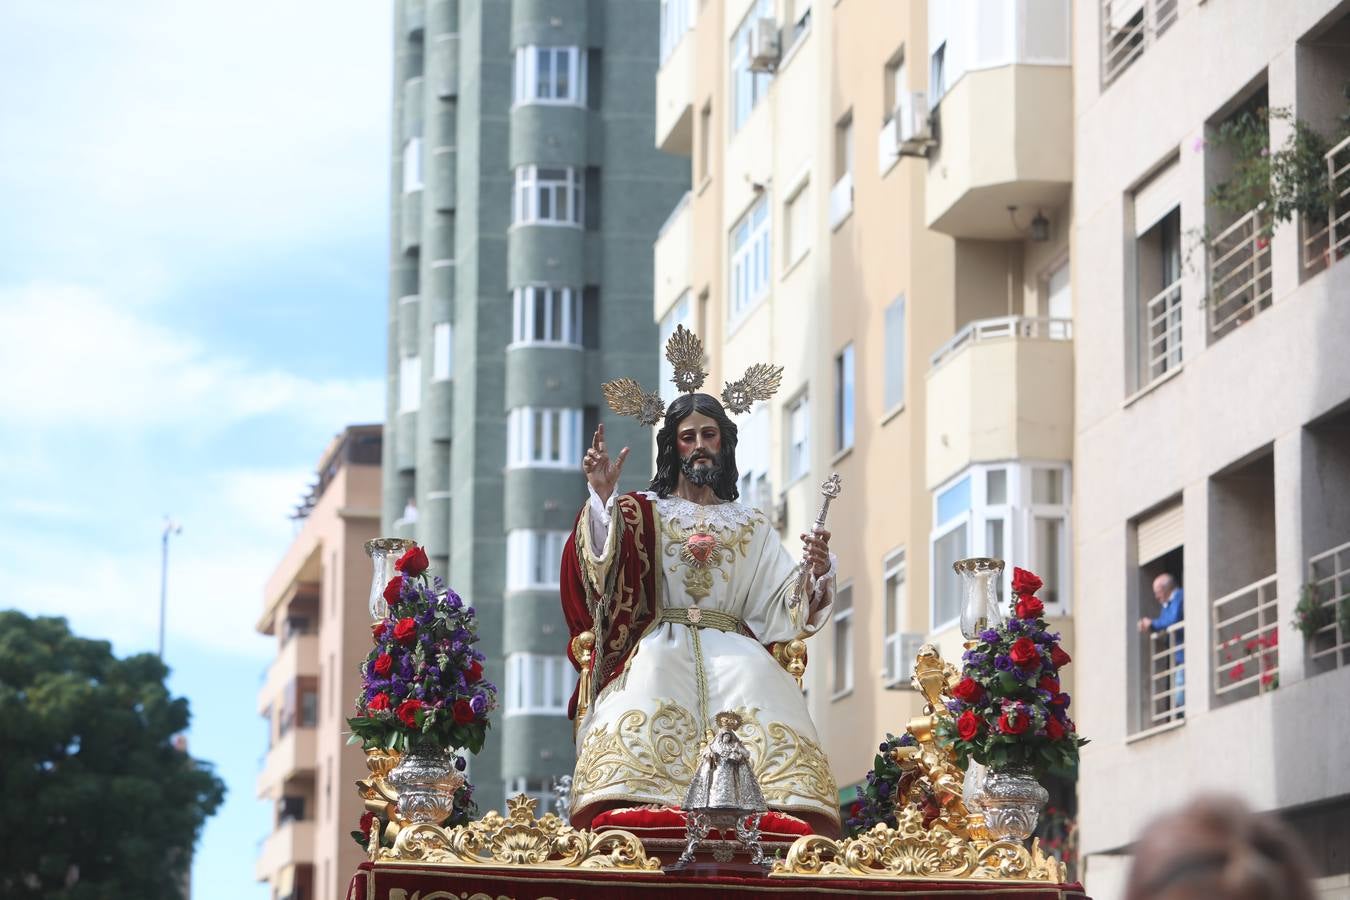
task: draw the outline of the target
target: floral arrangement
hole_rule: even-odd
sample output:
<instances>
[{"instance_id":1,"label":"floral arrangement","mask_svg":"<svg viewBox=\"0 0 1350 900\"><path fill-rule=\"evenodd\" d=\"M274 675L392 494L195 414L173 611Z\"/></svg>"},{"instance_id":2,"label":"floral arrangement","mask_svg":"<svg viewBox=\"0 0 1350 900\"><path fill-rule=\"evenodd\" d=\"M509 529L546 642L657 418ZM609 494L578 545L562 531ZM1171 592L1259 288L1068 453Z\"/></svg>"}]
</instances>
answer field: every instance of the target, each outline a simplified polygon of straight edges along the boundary
<instances>
[{"instance_id":1,"label":"floral arrangement","mask_svg":"<svg viewBox=\"0 0 1350 900\"><path fill-rule=\"evenodd\" d=\"M855 835L871 830L878 823L884 823L893 828L899 827L896 812L896 795L903 772L892 756L893 751L900 747L915 746L917 742L913 736L907 732L897 737L889 734L879 746L879 751L875 757L873 769L867 773L865 782L850 810L850 817L845 821L846 834Z\"/></svg>"},{"instance_id":2,"label":"floral arrangement","mask_svg":"<svg viewBox=\"0 0 1350 900\"><path fill-rule=\"evenodd\" d=\"M982 631L974 645L963 654L963 677L951 690L947 707L952 716L939 722L939 734L949 742L962 768L973 759L993 770L1029 766L1039 776L1049 771L1068 773L1076 766L1079 747L1087 741L1076 735L1074 724L1067 714L1071 697L1060 689L1058 673L1072 658L1059 646L1060 635L1047 631L1042 601L1034 595L1044 582L1026 569L1015 568L1011 582L1014 595L1013 614L1003 625Z\"/></svg>"},{"instance_id":3,"label":"floral arrangement","mask_svg":"<svg viewBox=\"0 0 1350 900\"><path fill-rule=\"evenodd\" d=\"M440 578L427 578L428 559L423 547L413 546L394 565L399 574L390 580L383 593L389 607L387 616L372 626L373 647L362 666L362 689L356 700L356 715L348 719L353 742L360 741L364 749L406 750L419 739L444 748L462 748L474 754L481 750L488 725L487 714L495 708L497 687L483 678L483 655L472 646L478 641L475 611L453 591L447 589ZM463 770L464 758L456 757L456 765Z\"/></svg>"},{"instance_id":4,"label":"floral arrangement","mask_svg":"<svg viewBox=\"0 0 1350 900\"><path fill-rule=\"evenodd\" d=\"M1240 681L1248 675L1248 661L1259 667L1261 690L1278 688L1278 631L1272 630L1267 635L1253 637L1246 640L1241 649L1245 652L1245 658L1228 668L1227 676L1230 681ZM1232 663L1234 659L1234 652L1240 640L1240 636L1232 636L1223 645L1225 663Z\"/></svg>"}]
</instances>

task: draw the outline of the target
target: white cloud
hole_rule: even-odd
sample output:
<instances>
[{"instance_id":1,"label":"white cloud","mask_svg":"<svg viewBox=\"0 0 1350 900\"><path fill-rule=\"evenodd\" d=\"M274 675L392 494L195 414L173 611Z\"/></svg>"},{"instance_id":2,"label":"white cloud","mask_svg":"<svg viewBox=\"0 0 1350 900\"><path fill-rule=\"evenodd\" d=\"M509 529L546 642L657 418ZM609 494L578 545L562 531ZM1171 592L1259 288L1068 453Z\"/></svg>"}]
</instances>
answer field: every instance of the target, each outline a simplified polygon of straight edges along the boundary
<instances>
[{"instance_id":1,"label":"white cloud","mask_svg":"<svg viewBox=\"0 0 1350 900\"><path fill-rule=\"evenodd\" d=\"M12 388L0 391L0 420L32 427L105 428L130 433L147 428L171 428L186 436L217 431L253 418L279 414L299 424L336 431L350 422L382 420L383 381L371 378L309 379L273 366L259 367L213 352L203 341L153 323L141 311L114 304L93 290L59 283L0 290L0 384Z\"/></svg>"}]
</instances>

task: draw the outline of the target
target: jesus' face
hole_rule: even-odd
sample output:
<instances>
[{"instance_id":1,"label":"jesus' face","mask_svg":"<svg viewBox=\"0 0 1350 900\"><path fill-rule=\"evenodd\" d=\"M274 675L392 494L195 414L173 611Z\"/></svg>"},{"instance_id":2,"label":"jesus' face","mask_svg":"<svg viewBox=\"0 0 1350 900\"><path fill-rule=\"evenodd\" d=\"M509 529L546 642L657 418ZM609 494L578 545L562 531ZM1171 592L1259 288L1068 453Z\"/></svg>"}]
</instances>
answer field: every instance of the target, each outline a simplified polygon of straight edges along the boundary
<instances>
[{"instance_id":1,"label":"jesus' face","mask_svg":"<svg viewBox=\"0 0 1350 900\"><path fill-rule=\"evenodd\" d=\"M676 445L684 478L696 485L714 484L720 474L721 432L715 420L710 417L696 411L681 421L676 434Z\"/></svg>"}]
</instances>

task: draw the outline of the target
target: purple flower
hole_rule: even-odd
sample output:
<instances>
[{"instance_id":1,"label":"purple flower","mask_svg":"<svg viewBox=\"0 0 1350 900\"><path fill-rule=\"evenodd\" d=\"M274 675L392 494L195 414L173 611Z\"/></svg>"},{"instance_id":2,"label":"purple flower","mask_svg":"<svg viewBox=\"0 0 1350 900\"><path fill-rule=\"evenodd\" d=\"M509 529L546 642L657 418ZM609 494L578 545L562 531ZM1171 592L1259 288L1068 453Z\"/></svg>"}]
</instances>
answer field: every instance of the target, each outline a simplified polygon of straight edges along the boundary
<instances>
[{"instance_id":1,"label":"purple flower","mask_svg":"<svg viewBox=\"0 0 1350 900\"><path fill-rule=\"evenodd\" d=\"M453 610L460 610L463 606L462 600L458 594L452 590L448 592L446 599L447 605Z\"/></svg>"},{"instance_id":2,"label":"purple flower","mask_svg":"<svg viewBox=\"0 0 1350 900\"><path fill-rule=\"evenodd\" d=\"M991 644L997 643L1000 637L998 631L994 629L986 629L978 634L981 641Z\"/></svg>"},{"instance_id":3,"label":"purple flower","mask_svg":"<svg viewBox=\"0 0 1350 900\"><path fill-rule=\"evenodd\" d=\"M454 764L457 770L462 772L466 770L467 764L466 760L460 756L454 756Z\"/></svg>"},{"instance_id":4,"label":"purple flower","mask_svg":"<svg viewBox=\"0 0 1350 900\"><path fill-rule=\"evenodd\" d=\"M475 694L470 701L470 706L476 714L480 715L485 711L487 704L486 697L482 694Z\"/></svg>"},{"instance_id":5,"label":"purple flower","mask_svg":"<svg viewBox=\"0 0 1350 900\"><path fill-rule=\"evenodd\" d=\"M1009 656L1005 654L999 654L995 656L994 665L995 669L1002 671L1008 671L1012 669L1013 665Z\"/></svg>"},{"instance_id":6,"label":"purple flower","mask_svg":"<svg viewBox=\"0 0 1350 900\"><path fill-rule=\"evenodd\" d=\"M1023 630L1023 621L1015 617L1008 619L1007 625L1007 629L1010 634L1020 634Z\"/></svg>"},{"instance_id":7,"label":"purple flower","mask_svg":"<svg viewBox=\"0 0 1350 900\"><path fill-rule=\"evenodd\" d=\"M1014 667L1011 671L1012 677L1019 682L1024 682L1029 678L1031 673L1027 670L1020 667Z\"/></svg>"},{"instance_id":8,"label":"purple flower","mask_svg":"<svg viewBox=\"0 0 1350 900\"><path fill-rule=\"evenodd\" d=\"M970 661L972 665L979 666L983 666L987 664L989 658L987 653L976 651L967 651L970 655Z\"/></svg>"},{"instance_id":9,"label":"purple flower","mask_svg":"<svg viewBox=\"0 0 1350 900\"><path fill-rule=\"evenodd\" d=\"M945 705L948 711L954 715L959 715L962 711L962 702L955 700L950 700L945 702ZM885 749L884 744L882 749Z\"/></svg>"}]
</instances>

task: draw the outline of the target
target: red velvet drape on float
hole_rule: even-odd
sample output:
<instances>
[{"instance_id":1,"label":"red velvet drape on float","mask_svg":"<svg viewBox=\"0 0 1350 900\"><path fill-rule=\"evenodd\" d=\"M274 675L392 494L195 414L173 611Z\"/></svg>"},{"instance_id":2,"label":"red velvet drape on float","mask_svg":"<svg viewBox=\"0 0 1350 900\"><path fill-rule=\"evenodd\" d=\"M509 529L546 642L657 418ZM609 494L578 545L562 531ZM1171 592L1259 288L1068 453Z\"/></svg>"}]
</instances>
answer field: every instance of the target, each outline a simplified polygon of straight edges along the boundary
<instances>
[{"instance_id":1,"label":"red velvet drape on float","mask_svg":"<svg viewBox=\"0 0 1350 900\"><path fill-rule=\"evenodd\" d=\"M898 882L863 879L789 879L709 877L591 871L564 872L446 869L412 864L374 865L364 862L351 883L345 900L392 900L432 895L458 898L480 896L518 900L677 900L681 898L766 898L772 895L785 895L797 900L836 900L843 897L937 897L946 900L1012 900L1088 900L1080 885L1051 885L925 881Z\"/></svg>"}]
</instances>

